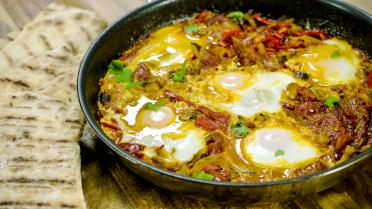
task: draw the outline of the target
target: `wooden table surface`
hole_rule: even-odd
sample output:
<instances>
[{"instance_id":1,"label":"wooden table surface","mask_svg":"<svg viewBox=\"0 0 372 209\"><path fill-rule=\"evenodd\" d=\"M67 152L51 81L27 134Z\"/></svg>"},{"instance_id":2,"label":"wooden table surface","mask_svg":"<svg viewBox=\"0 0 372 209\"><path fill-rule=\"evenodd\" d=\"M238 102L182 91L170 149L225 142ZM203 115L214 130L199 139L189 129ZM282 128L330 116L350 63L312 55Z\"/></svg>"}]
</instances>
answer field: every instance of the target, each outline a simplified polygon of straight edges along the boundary
<instances>
[{"instance_id":1,"label":"wooden table surface","mask_svg":"<svg viewBox=\"0 0 372 209\"><path fill-rule=\"evenodd\" d=\"M129 208L133 209L152 208L255 208L273 208L277 209L292 208L310 209L315 208L357 209L362 208L372 208L372 161L349 178L332 188L317 194L287 202L260 206L221 206L214 202L207 203L190 199L182 195L162 190L143 180L109 157L97 157L97 153L87 149L82 146L82 178L85 196L90 209L108 209ZM0 0L0 37L12 31L19 30L47 5L54 0ZM100 16L109 23L121 15L127 13L146 2L143 0L62 0L68 4L93 10ZM350 2L362 8L372 14L372 0L347 0Z\"/></svg>"}]
</instances>

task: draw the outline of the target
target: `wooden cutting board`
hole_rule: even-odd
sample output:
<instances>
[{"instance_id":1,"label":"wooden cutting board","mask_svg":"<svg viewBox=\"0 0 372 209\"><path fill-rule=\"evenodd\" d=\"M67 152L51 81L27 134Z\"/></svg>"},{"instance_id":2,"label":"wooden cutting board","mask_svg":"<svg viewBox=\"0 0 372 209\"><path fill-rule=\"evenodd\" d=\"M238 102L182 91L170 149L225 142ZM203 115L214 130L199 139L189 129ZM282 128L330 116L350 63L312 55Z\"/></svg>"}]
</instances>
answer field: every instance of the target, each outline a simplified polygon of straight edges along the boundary
<instances>
[{"instance_id":1,"label":"wooden cutting board","mask_svg":"<svg viewBox=\"0 0 372 209\"><path fill-rule=\"evenodd\" d=\"M142 179L115 161L114 157L108 155L98 157L99 153L91 150L82 145L82 177L85 196L90 209L111 209L128 208L132 209L153 208L231 208L261 208L274 208L279 209L290 208L309 209L316 208L357 209L372 208L372 159L366 166L355 173L349 178L332 188L317 194L287 202L260 206L221 206L214 202L202 202L190 199L182 195L163 190ZM18 30L44 8L54 0L0 0L0 36L4 35L12 31ZM93 10L105 20L110 23L119 16L124 14L145 3L145 0L63 0L68 4ZM372 0L347 0L371 13L372 13ZM102 146L99 142L97 146Z\"/></svg>"}]
</instances>

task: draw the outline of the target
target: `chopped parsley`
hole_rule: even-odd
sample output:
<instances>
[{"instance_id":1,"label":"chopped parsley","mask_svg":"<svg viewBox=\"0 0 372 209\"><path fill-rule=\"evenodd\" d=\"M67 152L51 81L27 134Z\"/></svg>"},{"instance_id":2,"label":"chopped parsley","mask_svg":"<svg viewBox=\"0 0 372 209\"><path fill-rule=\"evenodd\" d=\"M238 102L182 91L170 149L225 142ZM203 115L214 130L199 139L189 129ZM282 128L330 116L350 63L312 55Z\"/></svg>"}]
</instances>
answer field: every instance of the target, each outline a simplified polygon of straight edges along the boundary
<instances>
[{"instance_id":1,"label":"chopped parsley","mask_svg":"<svg viewBox=\"0 0 372 209\"><path fill-rule=\"evenodd\" d=\"M335 51L333 51L331 55L331 58L336 59L340 58L341 56L341 52L337 50Z\"/></svg>"},{"instance_id":2,"label":"chopped parsley","mask_svg":"<svg viewBox=\"0 0 372 209\"><path fill-rule=\"evenodd\" d=\"M118 71L122 70L124 67L124 66L121 62L120 60L112 60L109 66L109 70L113 70Z\"/></svg>"},{"instance_id":3,"label":"chopped parsley","mask_svg":"<svg viewBox=\"0 0 372 209\"><path fill-rule=\"evenodd\" d=\"M233 11L235 12L231 12L226 16L229 18L233 20L238 22L242 20L244 16L244 15L245 14L240 11Z\"/></svg>"},{"instance_id":4,"label":"chopped parsley","mask_svg":"<svg viewBox=\"0 0 372 209\"><path fill-rule=\"evenodd\" d=\"M236 137L244 137L248 135L249 131L247 126L246 126L244 121L242 120L240 120L237 124L232 127L231 128L231 129Z\"/></svg>"},{"instance_id":5,"label":"chopped parsley","mask_svg":"<svg viewBox=\"0 0 372 209\"><path fill-rule=\"evenodd\" d=\"M280 149L279 149L277 150L276 150L274 155L275 157L282 156L286 153L282 150Z\"/></svg>"},{"instance_id":6,"label":"chopped parsley","mask_svg":"<svg viewBox=\"0 0 372 209\"><path fill-rule=\"evenodd\" d=\"M178 82L183 82L185 81L185 77L187 69L187 62L185 61L181 66L181 68L177 71L171 74L171 77L173 81Z\"/></svg>"},{"instance_id":7,"label":"chopped parsley","mask_svg":"<svg viewBox=\"0 0 372 209\"><path fill-rule=\"evenodd\" d=\"M132 70L128 67L124 67L124 65L119 61L121 60L114 60L110 63L108 73L109 74L115 75L117 82L130 82L132 79Z\"/></svg>"},{"instance_id":8,"label":"chopped parsley","mask_svg":"<svg viewBox=\"0 0 372 209\"><path fill-rule=\"evenodd\" d=\"M330 96L326 98L325 105L328 107L333 108L335 104L339 103L339 99L337 97L333 96Z\"/></svg>"},{"instance_id":9,"label":"chopped parsley","mask_svg":"<svg viewBox=\"0 0 372 209\"><path fill-rule=\"evenodd\" d=\"M203 171L201 172L196 172L192 174L192 177L195 178L203 180L213 180L214 178L214 176L210 174L206 173Z\"/></svg>"},{"instance_id":10,"label":"chopped parsley","mask_svg":"<svg viewBox=\"0 0 372 209\"><path fill-rule=\"evenodd\" d=\"M200 31L200 27L196 24L190 24L192 25L188 25L184 26L184 31L188 34L193 35L193 34L198 32Z\"/></svg>"},{"instance_id":11,"label":"chopped parsley","mask_svg":"<svg viewBox=\"0 0 372 209\"><path fill-rule=\"evenodd\" d=\"M146 105L146 109L150 110L154 110L155 111L159 109L159 108L163 106L161 103L147 103Z\"/></svg>"},{"instance_id":12,"label":"chopped parsley","mask_svg":"<svg viewBox=\"0 0 372 209\"><path fill-rule=\"evenodd\" d=\"M134 81L133 80L132 70L130 68L123 65L120 60L112 60L109 66L108 74L111 74L115 76L117 82L122 83L127 83L127 86L126 84L125 89L130 89L138 86L142 86L144 82L140 82Z\"/></svg>"},{"instance_id":13,"label":"chopped parsley","mask_svg":"<svg viewBox=\"0 0 372 209\"><path fill-rule=\"evenodd\" d=\"M116 75L117 81L120 82L130 82L132 79L132 70L128 67L126 67L120 71Z\"/></svg>"},{"instance_id":14,"label":"chopped parsley","mask_svg":"<svg viewBox=\"0 0 372 209\"><path fill-rule=\"evenodd\" d=\"M130 89L138 86L142 86L143 84L143 82L133 81L135 82L129 82L125 88L126 89Z\"/></svg>"}]
</instances>

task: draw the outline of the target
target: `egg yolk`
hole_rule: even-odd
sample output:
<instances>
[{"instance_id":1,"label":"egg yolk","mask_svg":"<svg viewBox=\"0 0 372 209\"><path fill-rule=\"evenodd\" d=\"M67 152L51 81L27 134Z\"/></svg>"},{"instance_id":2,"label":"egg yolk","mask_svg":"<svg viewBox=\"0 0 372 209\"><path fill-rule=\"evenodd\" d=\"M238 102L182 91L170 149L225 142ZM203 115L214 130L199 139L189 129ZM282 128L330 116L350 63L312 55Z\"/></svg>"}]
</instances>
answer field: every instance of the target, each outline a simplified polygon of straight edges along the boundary
<instances>
[{"instance_id":1,"label":"egg yolk","mask_svg":"<svg viewBox=\"0 0 372 209\"><path fill-rule=\"evenodd\" d=\"M234 72L230 72L232 73L227 73L219 75L218 74L215 78L215 82L214 82L217 87L222 87L223 89L230 90L237 90L241 89L246 85L247 81L247 80L246 76L240 73Z\"/></svg>"},{"instance_id":2,"label":"egg yolk","mask_svg":"<svg viewBox=\"0 0 372 209\"><path fill-rule=\"evenodd\" d=\"M143 111L139 113L140 120L143 126L154 128L163 128L171 124L175 119L175 114L172 109L166 106L162 106L164 107L161 107L157 110L143 110Z\"/></svg>"},{"instance_id":3,"label":"egg yolk","mask_svg":"<svg viewBox=\"0 0 372 209\"><path fill-rule=\"evenodd\" d=\"M190 53L192 52L192 42L197 44L201 46L205 45L206 41L206 37L190 37L184 32L183 28L176 24L177 25L166 26L151 34L149 39L145 46L138 50L137 55L131 62L129 66L134 69L138 63L146 63L150 66L167 67L176 64L182 64ZM159 72L153 72L157 74Z\"/></svg>"}]
</instances>

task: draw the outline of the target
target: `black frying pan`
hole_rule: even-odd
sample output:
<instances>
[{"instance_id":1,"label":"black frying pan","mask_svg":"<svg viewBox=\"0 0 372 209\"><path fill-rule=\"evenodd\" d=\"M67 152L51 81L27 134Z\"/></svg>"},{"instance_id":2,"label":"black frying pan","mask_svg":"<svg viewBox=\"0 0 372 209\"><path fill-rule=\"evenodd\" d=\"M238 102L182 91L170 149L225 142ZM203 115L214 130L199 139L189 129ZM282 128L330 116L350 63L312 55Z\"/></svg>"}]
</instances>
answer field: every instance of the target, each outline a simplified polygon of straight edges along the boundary
<instances>
[{"instance_id":1,"label":"black frying pan","mask_svg":"<svg viewBox=\"0 0 372 209\"><path fill-rule=\"evenodd\" d=\"M295 18L297 24L304 25L307 21L312 28L320 29L334 36L341 37L356 47L360 48L367 54L372 55L372 17L359 9L337 0L214 0L161 0L146 5L120 18L105 30L95 41L89 49L82 61L78 77L78 93L82 109L89 123L105 144L117 154L117 158L133 171L148 180L161 187L200 199L213 199L219 202L239 202L243 201L253 203L260 201L266 202L271 201L283 201L321 191L334 185L350 174L353 170L367 161L372 155L372 148L347 161L332 168L309 175L290 179L258 183L245 183L215 182L199 180L169 172L147 164L125 152L107 137L100 128L96 118L97 104L97 97L99 89L98 80L104 76L108 63L113 59L117 58L118 54L134 45L136 41L152 32L159 27L190 16L205 9L220 12L227 12L237 10L245 11L252 9L256 12L261 12L265 17L276 18L286 16Z\"/></svg>"}]
</instances>

